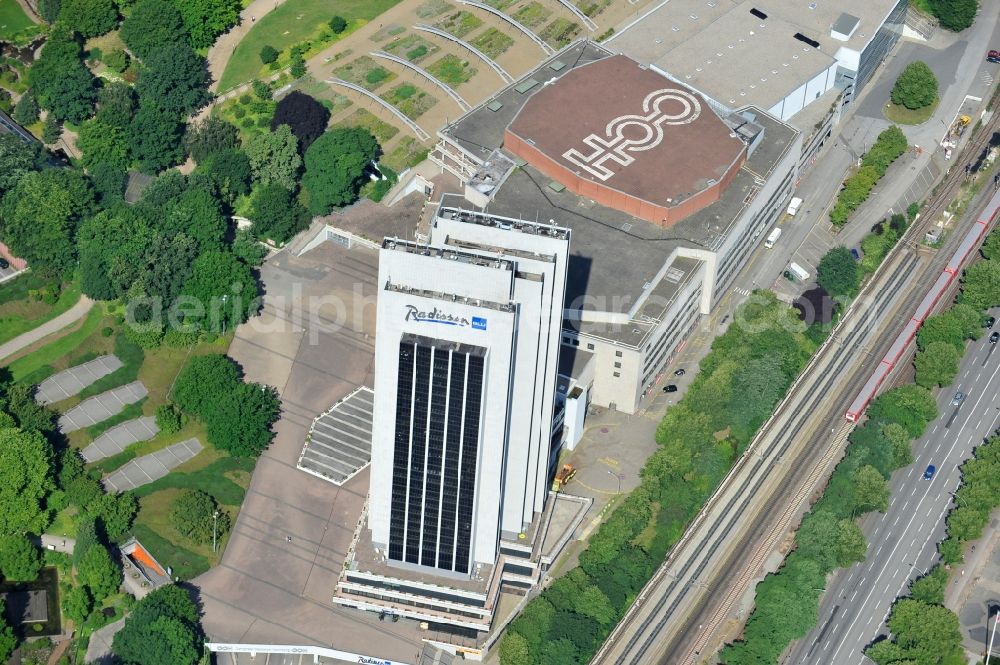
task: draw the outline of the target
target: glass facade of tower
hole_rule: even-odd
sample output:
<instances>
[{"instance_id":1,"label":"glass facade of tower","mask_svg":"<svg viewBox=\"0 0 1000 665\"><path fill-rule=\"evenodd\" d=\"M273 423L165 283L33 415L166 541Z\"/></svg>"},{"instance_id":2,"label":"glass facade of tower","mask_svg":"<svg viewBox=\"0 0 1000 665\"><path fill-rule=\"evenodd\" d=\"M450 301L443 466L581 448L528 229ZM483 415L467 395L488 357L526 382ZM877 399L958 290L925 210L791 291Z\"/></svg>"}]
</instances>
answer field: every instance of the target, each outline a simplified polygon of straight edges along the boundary
<instances>
[{"instance_id":1,"label":"glass facade of tower","mask_svg":"<svg viewBox=\"0 0 1000 665\"><path fill-rule=\"evenodd\" d=\"M482 399L484 390L485 348L411 335L404 335L399 344L398 387L396 407L388 555L390 559L462 573L469 573Z\"/></svg>"}]
</instances>

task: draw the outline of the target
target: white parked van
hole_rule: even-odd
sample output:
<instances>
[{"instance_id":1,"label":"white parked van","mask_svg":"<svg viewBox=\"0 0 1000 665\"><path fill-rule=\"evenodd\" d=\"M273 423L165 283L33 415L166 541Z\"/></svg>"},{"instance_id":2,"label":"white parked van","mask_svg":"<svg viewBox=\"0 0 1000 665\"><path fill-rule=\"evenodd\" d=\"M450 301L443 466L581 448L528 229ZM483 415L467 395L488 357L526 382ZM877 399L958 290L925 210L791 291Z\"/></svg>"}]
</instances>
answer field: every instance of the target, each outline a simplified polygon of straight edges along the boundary
<instances>
[{"instance_id":1,"label":"white parked van","mask_svg":"<svg viewBox=\"0 0 1000 665\"><path fill-rule=\"evenodd\" d=\"M793 197L787 209L787 214L791 216L795 216L798 210L803 203L803 199L798 197Z\"/></svg>"},{"instance_id":2,"label":"white parked van","mask_svg":"<svg viewBox=\"0 0 1000 665\"><path fill-rule=\"evenodd\" d=\"M775 244L780 237L782 233L782 228L774 228L769 235L765 241L764 246L769 249L774 247Z\"/></svg>"},{"instance_id":3,"label":"white parked van","mask_svg":"<svg viewBox=\"0 0 1000 665\"><path fill-rule=\"evenodd\" d=\"M799 280L804 282L808 280L811 276L809 272L795 262L791 262L789 266L790 272Z\"/></svg>"}]
</instances>

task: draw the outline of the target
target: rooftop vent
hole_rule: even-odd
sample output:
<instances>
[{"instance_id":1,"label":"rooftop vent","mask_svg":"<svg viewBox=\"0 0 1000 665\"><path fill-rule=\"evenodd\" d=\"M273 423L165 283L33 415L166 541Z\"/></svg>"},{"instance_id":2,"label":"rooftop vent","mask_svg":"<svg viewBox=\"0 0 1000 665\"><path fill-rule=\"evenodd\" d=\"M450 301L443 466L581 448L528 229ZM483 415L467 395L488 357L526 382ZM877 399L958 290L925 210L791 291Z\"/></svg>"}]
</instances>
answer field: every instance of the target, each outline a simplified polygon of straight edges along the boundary
<instances>
[{"instance_id":1,"label":"rooftop vent","mask_svg":"<svg viewBox=\"0 0 1000 665\"><path fill-rule=\"evenodd\" d=\"M763 20L768 18L768 15L755 8L751 8L750 11L751 15Z\"/></svg>"},{"instance_id":2,"label":"rooftop vent","mask_svg":"<svg viewBox=\"0 0 1000 665\"><path fill-rule=\"evenodd\" d=\"M801 33L795 33L794 38L815 48L819 48L820 44L819 42L806 36Z\"/></svg>"}]
</instances>

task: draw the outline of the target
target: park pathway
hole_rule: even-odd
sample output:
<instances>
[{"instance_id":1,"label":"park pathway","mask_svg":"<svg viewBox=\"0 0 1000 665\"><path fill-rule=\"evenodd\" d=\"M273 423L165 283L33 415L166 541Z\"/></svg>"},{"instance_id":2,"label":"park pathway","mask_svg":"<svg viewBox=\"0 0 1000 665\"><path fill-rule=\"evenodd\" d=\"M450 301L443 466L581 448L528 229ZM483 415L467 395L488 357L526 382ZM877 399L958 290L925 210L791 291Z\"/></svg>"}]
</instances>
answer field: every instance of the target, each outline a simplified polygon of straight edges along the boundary
<instances>
[{"instance_id":1,"label":"park pathway","mask_svg":"<svg viewBox=\"0 0 1000 665\"><path fill-rule=\"evenodd\" d=\"M23 349L49 335L59 331L82 318L88 313L94 303L91 299L82 294L80 300L71 308L62 314L47 322L5 343L0 346L0 362Z\"/></svg>"},{"instance_id":2,"label":"park pathway","mask_svg":"<svg viewBox=\"0 0 1000 665\"><path fill-rule=\"evenodd\" d=\"M254 25L254 18L259 19L282 4L286 0L253 0L246 8L242 10L238 24L234 26L227 32L220 36L210 48L207 55L208 67L212 80L210 91L218 92L218 84L227 65L236 47Z\"/></svg>"}]
</instances>

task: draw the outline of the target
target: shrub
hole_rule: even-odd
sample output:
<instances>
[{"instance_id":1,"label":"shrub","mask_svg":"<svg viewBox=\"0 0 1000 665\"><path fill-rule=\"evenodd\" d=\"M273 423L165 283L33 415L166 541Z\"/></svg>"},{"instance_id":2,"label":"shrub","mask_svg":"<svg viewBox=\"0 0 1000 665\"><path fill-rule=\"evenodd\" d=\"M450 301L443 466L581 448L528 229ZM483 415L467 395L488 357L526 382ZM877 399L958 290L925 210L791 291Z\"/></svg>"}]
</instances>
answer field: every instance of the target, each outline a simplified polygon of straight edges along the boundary
<instances>
[{"instance_id":1,"label":"shrub","mask_svg":"<svg viewBox=\"0 0 1000 665\"><path fill-rule=\"evenodd\" d=\"M101 334L103 337L110 337L113 333L114 335L114 330L111 326L107 326L103 328L102 327Z\"/></svg>"},{"instance_id":2,"label":"shrub","mask_svg":"<svg viewBox=\"0 0 1000 665\"><path fill-rule=\"evenodd\" d=\"M278 51L269 45L264 45L261 50L259 56L262 63L268 65L275 62L279 55Z\"/></svg>"},{"instance_id":3,"label":"shrub","mask_svg":"<svg viewBox=\"0 0 1000 665\"><path fill-rule=\"evenodd\" d=\"M115 73L119 74L125 71L129 63L128 55L122 49L115 49L110 51L104 58L104 63L108 69Z\"/></svg>"},{"instance_id":4,"label":"shrub","mask_svg":"<svg viewBox=\"0 0 1000 665\"><path fill-rule=\"evenodd\" d=\"M246 114L246 110L241 106L235 106L233 109L233 114L236 119L242 119Z\"/></svg>"},{"instance_id":5,"label":"shrub","mask_svg":"<svg viewBox=\"0 0 1000 665\"><path fill-rule=\"evenodd\" d=\"M239 104L246 106L250 104L253 98L248 94L242 94L238 100Z\"/></svg>"},{"instance_id":6,"label":"shrub","mask_svg":"<svg viewBox=\"0 0 1000 665\"><path fill-rule=\"evenodd\" d=\"M261 100L270 100L272 97L272 90L268 84L259 80L254 80L251 85L254 95Z\"/></svg>"},{"instance_id":7,"label":"shrub","mask_svg":"<svg viewBox=\"0 0 1000 665\"><path fill-rule=\"evenodd\" d=\"M342 33L347 27L347 23L345 19L338 15L334 15L330 20L328 24L333 33L338 35Z\"/></svg>"},{"instance_id":8,"label":"shrub","mask_svg":"<svg viewBox=\"0 0 1000 665\"><path fill-rule=\"evenodd\" d=\"M169 435L177 432L184 426L184 415L172 404L165 404L157 407L155 414L156 424L162 432Z\"/></svg>"}]
</instances>

